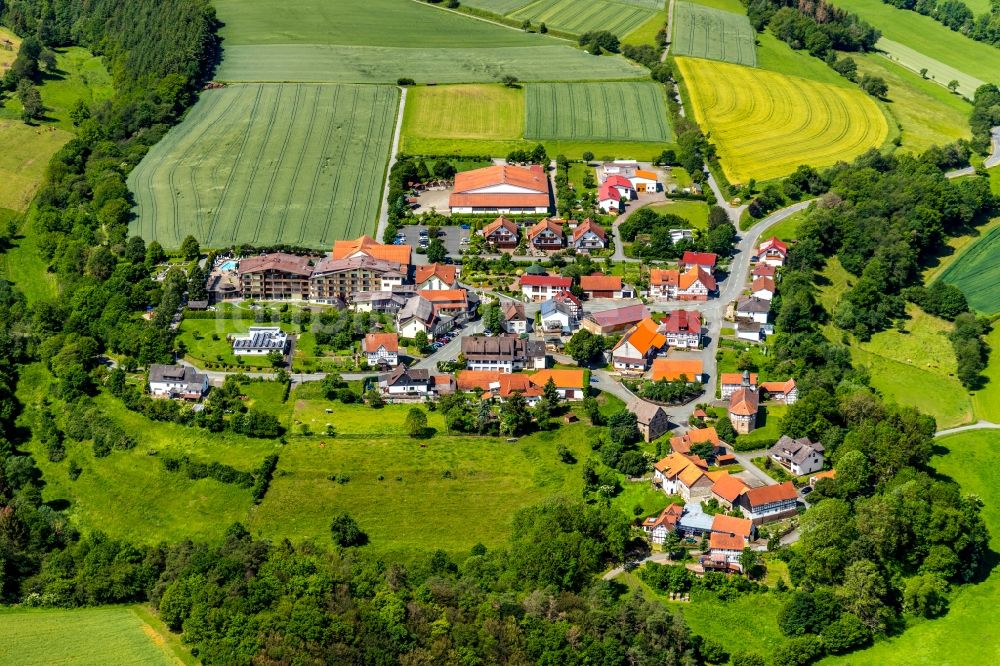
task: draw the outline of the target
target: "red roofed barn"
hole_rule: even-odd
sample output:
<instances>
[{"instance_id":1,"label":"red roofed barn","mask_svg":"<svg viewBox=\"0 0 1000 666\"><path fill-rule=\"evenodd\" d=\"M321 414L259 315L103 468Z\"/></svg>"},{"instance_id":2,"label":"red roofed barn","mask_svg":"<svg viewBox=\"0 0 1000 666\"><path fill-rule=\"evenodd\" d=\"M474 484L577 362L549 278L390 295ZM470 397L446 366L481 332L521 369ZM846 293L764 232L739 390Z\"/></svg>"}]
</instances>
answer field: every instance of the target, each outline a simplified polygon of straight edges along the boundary
<instances>
[{"instance_id":1,"label":"red roofed barn","mask_svg":"<svg viewBox=\"0 0 1000 666\"><path fill-rule=\"evenodd\" d=\"M544 168L538 164L525 167L503 165L482 168L456 174L454 190L449 199L449 206L452 213L523 214L550 213L551 192L550 183Z\"/></svg>"}]
</instances>

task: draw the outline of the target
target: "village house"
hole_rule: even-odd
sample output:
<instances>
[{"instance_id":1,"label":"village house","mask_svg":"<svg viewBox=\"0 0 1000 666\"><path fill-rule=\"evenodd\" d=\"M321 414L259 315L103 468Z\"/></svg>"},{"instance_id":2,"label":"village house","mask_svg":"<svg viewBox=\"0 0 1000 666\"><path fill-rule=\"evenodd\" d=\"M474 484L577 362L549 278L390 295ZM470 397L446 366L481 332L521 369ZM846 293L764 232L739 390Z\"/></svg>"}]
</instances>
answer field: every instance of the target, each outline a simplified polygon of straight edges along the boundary
<instances>
[{"instance_id":1,"label":"village house","mask_svg":"<svg viewBox=\"0 0 1000 666\"><path fill-rule=\"evenodd\" d=\"M262 356L274 351L284 355L288 347L288 335L278 327L250 327L247 335L238 335L231 338L233 346L233 353L238 356Z\"/></svg>"},{"instance_id":2,"label":"village house","mask_svg":"<svg viewBox=\"0 0 1000 666\"><path fill-rule=\"evenodd\" d=\"M543 342L504 336L497 337L475 336L463 336L461 340L461 351L468 369L477 370L493 370L508 373L524 369L545 369L547 359Z\"/></svg>"},{"instance_id":3,"label":"village house","mask_svg":"<svg viewBox=\"0 0 1000 666\"><path fill-rule=\"evenodd\" d=\"M751 296L755 298L769 301L773 299L776 289L773 279L768 277L758 277L753 280L750 288Z\"/></svg>"},{"instance_id":4,"label":"village house","mask_svg":"<svg viewBox=\"0 0 1000 666\"><path fill-rule=\"evenodd\" d=\"M738 477L728 473L716 479L711 490L712 497L716 499L718 503L728 509L732 509L739 496L748 490L749 486Z\"/></svg>"},{"instance_id":5,"label":"village house","mask_svg":"<svg viewBox=\"0 0 1000 666\"><path fill-rule=\"evenodd\" d=\"M649 311L645 305L639 304L597 312L591 312L584 317L581 327L596 335L608 335L626 330L649 317Z\"/></svg>"},{"instance_id":6,"label":"village house","mask_svg":"<svg viewBox=\"0 0 1000 666\"><path fill-rule=\"evenodd\" d=\"M330 257L335 260L367 257L384 261L402 266L409 266L411 262L411 254L412 248L408 245L395 245L378 243L371 236L364 235L354 240L339 240L335 241Z\"/></svg>"},{"instance_id":7,"label":"village house","mask_svg":"<svg viewBox=\"0 0 1000 666\"><path fill-rule=\"evenodd\" d=\"M458 373L456 379L457 388L462 391L481 390L484 397L490 397L501 403L508 399L515 393L519 393L529 406L534 406L541 398L543 394L542 388L532 383L531 379L527 374L513 373L505 373L497 371L463 370Z\"/></svg>"},{"instance_id":8,"label":"village house","mask_svg":"<svg viewBox=\"0 0 1000 666\"><path fill-rule=\"evenodd\" d=\"M751 520L755 526L787 517L796 514L797 492L791 481L775 485L767 485L750 489L741 494L736 501L736 505L747 519Z\"/></svg>"},{"instance_id":9,"label":"village house","mask_svg":"<svg viewBox=\"0 0 1000 666\"><path fill-rule=\"evenodd\" d=\"M649 297L653 299L665 300L706 301L711 293L717 292L717 282L710 273L699 267L693 267L684 272L672 269L650 269L650 280Z\"/></svg>"},{"instance_id":10,"label":"village house","mask_svg":"<svg viewBox=\"0 0 1000 666\"><path fill-rule=\"evenodd\" d=\"M388 261L361 254L362 255L335 259L327 257L317 263L309 280L311 301L321 303L348 302L357 292L391 292L401 287L408 278L409 266Z\"/></svg>"},{"instance_id":11,"label":"village house","mask_svg":"<svg viewBox=\"0 0 1000 666\"><path fill-rule=\"evenodd\" d=\"M564 241L563 227L562 222L550 218L546 218L538 222L529 229L526 234L527 239L530 245L537 250L546 252L555 251L562 249Z\"/></svg>"},{"instance_id":12,"label":"village house","mask_svg":"<svg viewBox=\"0 0 1000 666\"><path fill-rule=\"evenodd\" d=\"M622 175L614 174L606 177L601 186L614 189L620 198L627 200L632 200L636 198L636 191L631 181Z\"/></svg>"},{"instance_id":13,"label":"village house","mask_svg":"<svg viewBox=\"0 0 1000 666\"><path fill-rule=\"evenodd\" d=\"M452 214L546 214L550 212L552 198L550 181L544 167L540 165L532 165L525 167L510 165L498 165L458 173L455 177L453 192L449 197L449 206Z\"/></svg>"},{"instance_id":14,"label":"village house","mask_svg":"<svg viewBox=\"0 0 1000 666\"><path fill-rule=\"evenodd\" d=\"M767 264L759 263L754 266L754 267L751 273L752 279L761 278L769 278L775 281L777 280L777 269L773 266Z\"/></svg>"},{"instance_id":15,"label":"village house","mask_svg":"<svg viewBox=\"0 0 1000 666\"><path fill-rule=\"evenodd\" d=\"M525 309L522 303L510 301L502 309L502 324L505 332L518 335L526 333L528 329L528 320L525 313Z\"/></svg>"},{"instance_id":16,"label":"village house","mask_svg":"<svg viewBox=\"0 0 1000 666\"><path fill-rule=\"evenodd\" d=\"M194 368L180 365L173 365L151 364L148 371L148 380L149 392L153 397L180 398L187 400L200 400L209 389L209 382L207 374L198 373Z\"/></svg>"},{"instance_id":17,"label":"village house","mask_svg":"<svg viewBox=\"0 0 1000 666\"><path fill-rule=\"evenodd\" d=\"M650 516L642 523L642 528L647 535L652 544L663 544L669 534L675 532L677 528L677 523L683 512L683 506L680 504L672 504L667 507L657 516Z\"/></svg>"},{"instance_id":18,"label":"village house","mask_svg":"<svg viewBox=\"0 0 1000 666\"><path fill-rule=\"evenodd\" d=\"M717 532L713 530L709 536L709 549L707 555L703 555L699 561L705 572L710 570L732 572L742 572L742 566L739 561L746 542L741 536Z\"/></svg>"},{"instance_id":19,"label":"village house","mask_svg":"<svg viewBox=\"0 0 1000 666\"><path fill-rule=\"evenodd\" d=\"M684 510L676 525L678 534L687 537L694 537L711 535L714 516L705 513L700 502L690 502L684 505Z\"/></svg>"},{"instance_id":20,"label":"village house","mask_svg":"<svg viewBox=\"0 0 1000 666\"><path fill-rule=\"evenodd\" d=\"M543 301L551 298L557 293L564 290L569 290L572 284L572 279L568 277L542 275L524 274L519 279L519 284L523 295L528 299L534 301Z\"/></svg>"},{"instance_id":21,"label":"village house","mask_svg":"<svg viewBox=\"0 0 1000 666\"><path fill-rule=\"evenodd\" d=\"M650 362L666 343L665 337L657 331L657 325L652 319L647 317L628 330L614 347L611 354L613 368L619 373L642 374L647 370Z\"/></svg>"},{"instance_id":22,"label":"village house","mask_svg":"<svg viewBox=\"0 0 1000 666\"><path fill-rule=\"evenodd\" d=\"M394 316L404 307L409 298L413 297L415 293L408 291L366 291L353 293L347 300L357 312L373 312L390 314Z\"/></svg>"},{"instance_id":23,"label":"village house","mask_svg":"<svg viewBox=\"0 0 1000 666\"><path fill-rule=\"evenodd\" d=\"M739 298L735 310L735 319L746 319L761 324L767 324L770 311L770 301L752 296Z\"/></svg>"},{"instance_id":24,"label":"village house","mask_svg":"<svg viewBox=\"0 0 1000 666\"><path fill-rule=\"evenodd\" d=\"M768 451L769 457L795 476L803 476L821 470L824 465L824 446L820 443L811 442L808 438L802 438L794 439L784 434Z\"/></svg>"},{"instance_id":25,"label":"village house","mask_svg":"<svg viewBox=\"0 0 1000 666\"><path fill-rule=\"evenodd\" d=\"M730 422L738 434L747 434L756 428L756 421L759 408L759 399L757 391L742 387L735 390L730 397L728 410Z\"/></svg>"},{"instance_id":26,"label":"village house","mask_svg":"<svg viewBox=\"0 0 1000 666\"><path fill-rule=\"evenodd\" d=\"M398 335L394 333L367 333L362 343L362 351L366 356L368 365L374 367L395 367L398 363Z\"/></svg>"},{"instance_id":27,"label":"village house","mask_svg":"<svg viewBox=\"0 0 1000 666\"><path fill-rule=\"evenodd\" d=\"M710 275L714 272L719 256L713 253L689 251L685 251L682 256L679 263L679 270L684 271L694 268L701 268Z\"/></svg>"},{"instance_id":28,"label":"village house","mask_svg":"<svg viewBox=\"0 0 1000 666\"><path fill-rule=\"evenodd\" d=\"M628 178L634 190L638 193L654 193L661 190L662 186L656 173L648 170L640 169L636 169L633 176Z\"/></svg>"},{"instance_id":29,"label":"village house","mask_svg":"<svg viewBox=\"0 0 1000 666\"><path fill-rule=\"evenodd\" d=\"M681 494L680 485L680 475L689 469L687 480L689 484L697 481L708 468L708 464L698 456L692 455L685 455L672 452L664 458L653 464L653 476L652 483L668 495L674 495ZM687 490L690 496L690 484ZM706 487L710 489L711 483Z\"/></svg>"},{"instance_id":30,"label":"village house","mask_svg":"<svg viewBox=\"0 0 1000 666\"><path fill-rule=\"evenodd\" d=\"M612 185L604 183L599 186L597 201L598 206L605 214L618 214L624 211L624 207L622 203L622 198L619 190Z\"/></svg>"},{"instance_id":31,"label":"village house","mask_svg":"<svg viewBox=\"0 0 1000 666\"><path fill-rule=\"evenodd\" d=\"M796 403L798 394L797 385L793 377L783 382L761 382L760 389L764 394L763 399L769 400L790 405Z\"/></svg>"},{"instance_id":32,"label":"village house","mask_svg":"<svg viewBox=\"0 0 1000 666\"><path fill-rule=\"evenodd\" d=\"M593 220L588 218L572 229L572 246L579 252L588 253L592 251L605 249L607 246L607 238L605 230Z\"/></svg>"},{"instance_id":33,"label":"village house","mask_svg":"<svg viewBox=\"0 0 1000 666\"><path fill-rule=\"evenodd\" d=\"M673 310L667 313L660 326L660 332L665 336L668 346L676 348L689 349L696 349L701 346L702 332L702 325L701 314L695 311Z\"/></svg>"},{"instance_id":34,"label":"village house","mask_svg":"<svg viewBox=\"0 0 1000 666\"><path fill-rule=\"evenodd\" d=\"M586 372L582 369L543 369L528 376L533 384L543 388L551 378L558 393L562 399L569 401L583 400L586 396L587 389L586 382Z\"/></svg>"},{"instance_id":35,"label":"village house","mask_svg":"<svg viewBox=\"0 0 1000 666\"><path fill-rule=\"evenodd\" d=\"M417 291L436 290L453 290L459 288L456 266L436 263L424 265L419 265L415 267L414 286Z\"/></svg>"},{"instance_id":36,"label":"village house","mask_svg":"<svg viewBox=\"0 0 1000 666\"><path fill-rule=\"evenodd\" d=\"M765 339L765 326L750 319L737 319L734 323L734 333L738 339L750 342L758 343Z\"/></svg>"},{"instance_id":37,"label":"village house","mask_svg":"<svg viewBox=\"0 0 1000 666\"><path fill-rule=\"evenodd\" d=\"M582 301L568 290L561 290L552 297L556 302L564 303L570 310L577 321L579 321L583 316L583 308Z\"/></svg>"},{"instance_id":38,"label":"village house","mask_svg":"<svg viewBox=\"0 0 1000 666\"><path fill-rule=\"evenodd\" d=\"M652 362L652 381L675 381L683 379L686 383L703 383L705 379L702 360L698 359L657 358Z\"/></svg>"},{"instance_id":39,"label":"village house","mask_svg":"<svg viewBox=\"0 0 1000 666\"><path fill-rule=\"evenodd\" d=\"M720 394L722 399L728 399L738 389L742 387L746 387L754 391L757 391L758 374L746 371L743 373L722 373L720 377Z\"/></svg>"},{"instance_id":40,"label":"village house","mask_svg":"<svg viewBox=\"0 0 1000 666\"><path fill-rule=\"evenodd\" d=\"M396 329L401 337L413 338L420 332L432 336L437 332L446 328L436 313L434 305L427 299L420 295L416 295L408 299L406 303L396 316Z\"/></svg>"},{"instance_id":41,"label":"village house","mask_svg":"<svg viewBox=\"0 0 1000 666\"><path fill-rule=\"evenodd\" d=\"M420 292L419 296L430 302L433 306L437 315L442 317L447 316L460 319L457 323L464 323L472 309L467 290L463 289L444 289L442 290L425 290Z\"/></svg>"},{"instance_id":42,"label":"village house","mask_svg":"<svg viewBox=\"0 0 1000 666\"><path fill-rule=\"evenodd\" d=\"M495 249L514 249L518 245L519 239L519 232L517 224L504 216L500 216L495 220L484 227L480 232L487 244Z\"/></svg>"},{"instance_id":43,"label":"village house","mask_svg":"<svg viewBox=\"0 0 1000 666\"><path fill-rule=\"evenodd\" d=\"M661 406L640 399L636 399L628 404L628 410L636 415L638 429L646 442L652 442L668 432L670 428L669 418L666 412Z\"/></svg>"},{"instance_id":44,"label":"village house","mask_svg":"<svg viewBox=\"0 0 1000 666\"><path fill-rule=\"evenodd\" d=\"M682 435L671 437L670 442L672 451L688 456L691 452L691 446L696 444L707 443L712 445L714 451L720 450L722 443L714 427L692 429Z\"/></svg>"},{"instance_id":45,"label":"village house","mask_svg":"<svg viewBox=\"0 0 1000 666\"><path fill-rule=\"evenodd\" d=\"M244 258L240 261L237 269L242 297L246 299L263 300L308 300L310 293L310 277L313 273L312 258L284 253L271 253L264 255Z\"/></svg>"},{"instance_id":46,"label":"village house","mask_svg":"<svg viewBox=\"0 0 1000 666\"><path fill-rule=\"evenodd\" d=\"M383 373L378 376L378 384L380 392L390 401L425 400L441 395L454 392L455 388L454 379L447 375L431 375L430 371L425 369L410 369L405 364L401 364L389 372Z\"/></svg>"},{"instance_id":47,"label":"village house","mask_svg":"<svg viewBox=\"0 0 1000 666\"><path fill-rule=\"evenodd\" d=\"M558 301L553 298L543 302L540 307L540 321L543 332L571 332L575 327L577 322L576 318L573 314L571 306L564 301Z\"/></svg>"},{"instance_id":48,"label":"village house","mask_svg":"<svg viewBox=\"0 0 1000 666\"><path fill-rule=\"evenodd\" d=\"M787 258L788 249L786 244L777 238L772 236L759 245L757 249L757 262L777 267L783 266Z\"/></svg>"},{"instance_id":49,"label":"village house","mask_svg":"<svg viewBox=\"0 0 1000 666\"><path fill-rule=\"evenodd\" d=\"M634 297L634 292L631 288L623 289L622 280L621 276L610 276L599 273L580 277L580 286L584 294L587 299L603 299L607 298L616 299L630 298Z\"/></svg>"}]
</instances>

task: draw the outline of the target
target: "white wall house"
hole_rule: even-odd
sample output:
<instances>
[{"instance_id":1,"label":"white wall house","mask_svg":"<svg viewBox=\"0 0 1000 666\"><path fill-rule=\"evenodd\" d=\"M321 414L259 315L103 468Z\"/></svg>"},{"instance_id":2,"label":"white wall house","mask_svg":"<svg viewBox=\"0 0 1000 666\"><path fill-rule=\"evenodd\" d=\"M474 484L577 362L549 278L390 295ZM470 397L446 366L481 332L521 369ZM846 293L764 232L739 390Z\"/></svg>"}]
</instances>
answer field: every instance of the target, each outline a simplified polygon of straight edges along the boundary
<instances>
[{"instance_id":1,"label":"white wall house","mask_svg":"<svg viewBox=\"0 0 1000 666\"><path fill-rule=\"evenodd\" d=\"M209 383L207 374L197 373L193 368L179 365L166 365L154 364L149 367L149 393L155 397L179 398L198 400L208 391Z\"/></svg>"},{"instance_id":2,"label":"white wall house","mask_svg":"<svg viewBox=\"0 0 1000 666\"><path fill-rule=\"evenodd\" d=\"M274 351L285 354L288 346L288 335L278 327L250 327L247 335L232 336L233 353L238 356L262 356Z\"/></svg>"}]
</instances>

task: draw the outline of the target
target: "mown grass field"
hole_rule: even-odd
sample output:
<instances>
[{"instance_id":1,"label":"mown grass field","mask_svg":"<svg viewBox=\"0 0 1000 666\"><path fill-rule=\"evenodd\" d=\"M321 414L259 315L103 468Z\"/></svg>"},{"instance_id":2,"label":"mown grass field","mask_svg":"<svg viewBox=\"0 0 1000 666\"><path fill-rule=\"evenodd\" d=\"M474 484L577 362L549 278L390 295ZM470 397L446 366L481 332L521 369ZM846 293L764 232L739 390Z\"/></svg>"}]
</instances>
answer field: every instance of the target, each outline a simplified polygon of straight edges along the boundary
<instances>
[{"instance_id":1,"label":"mown grass field","mask_svg":"<svg viewBox=\"0 0 1000 666\"><path fill-rule=\"evenodd\" d=\"M16 58L22 40L13 32L7 28L0 26L0 43L10 42L9 49L5 46L0 46L0 76L12 65Z\"/></svg>"},{"instance_id":2,"label":"mown grass field","mask_svg":"<svg viewBox=\"0 0 1000 666\"><path fill-rule=\"evenodd\" d=\"M677 58L676 62L684 78L697 121L708 131L717 147L727 178L734 183L746 182L751 178L765 180L786 175L803 163L818 167L831 165L839 160L849 160L870 148L880 146L889 131L886 119L876 104L860 90L837 87L753 68L701 59Z\"/></svg>"},{"instance_id":3,"label":"mown grass field","mask_svg":"<svg viewBox=\"0 0 1000 666\"><path fill-rule=\"evenodd\" d=\"M622 45L651 45L655 44L656 36L660 30L665 29L668 18L668 14L665 9L654 14L641 25L630 32L621 39Z\"/></svg>"},{"instance_id":4,"label":"mown grass field","mask_svg":"<svg viewBox=\"0 0 1000 666\"><path fill-rule=\"evenodd\" d=\"M718 60L755 67L757 63L755 42L756 34L745 14L738 14L688 2L675 2L672 32L671 54Z\"/></svg>"},{"instance_id":5,"label":"mown grass field","mask_svg":"<svg viewBox=\"0 0 1000 666\"><path fill-rule=\"evenodd\" d=\"M656 13L663 10L663 0L536 0L535 2L509 13L508 17L518 20L529 20L536 26L544 22L548 27L579 35L590 31L605 30L613 33L620 37L640 27Z\"/></svg>"},{"instance_id":6,"label":"mown grass field","mask_svg":"<svg viewBox=\"0 0 1000 666\"><path fill-rule=\"evenodd\" d=\"M129 184L137 199L136 219L130 224L130 232L161 243L165 248L177 248L186 234L194 234L204 247L222 247L243 242L260 245L283 243L326 248L335 240L373 233L379 208L385 168L398 104L397 89L371 86L239 85L205 93L186 119L153 148L130 175Z\"/></svg>"},{"instance_id":7,"label":"mown grass field","mask_svg":"<svg viewBox=\"0 0 1000 666\"><path fill-rule=\"evenodd\" d=\"M30 126L18 120L0 120L0 144L3 148L0 152L0 207L22 212L26 210L39 187L51 157L73 137L70 133L50 125Z\"/></svg>"},{"instance_id":8,"label":"mown grass field","mask_svg":"<svg viewBox=\"0 0 1000 666\"><path fill-rule=\"evenodd\" d=\"M662 86L649 82L611 82L578 84L558 83L531 84L527 86L525 136L529 139L558 139L584 141L617 141L668 142L674 140L668 118Z\"/></svg>"},{"instance_id":9,"label":"mown grass field","mask_svg":"<svg viewBox=\"0 0 1000 666\"><path fill-rule=\"evenodd\" d=\"M961 95L971 99L975 91L984 81L941 61L935 59L920 51L911 48L901 43L884 38L877 42L877 48L881 50L886 58L904 68L917 73L926 68L928 80L939 86L947 86L953 79L959 83L957 90Z\"/></svg>"},{"instance_id":10,"label":"mown grass field","mask_svg":"<svg viewBox=\"0 0 1000 666\"><path fill-rule=\"evenodd\" d=\"M993 330L986 338L986 342L992 350L988 366L983 375L988 381L983 388L973 393L972 402L977 418L986 420L996 423L1000 423L1000 326L995 321Z\"/></svg>"},{"instance_id":11,"label":"mown grass field","mask_svg":"<svg viewBox=\"0 0 1000 666\"><path fill-rule=\"evenodd\" d=\"M690 222L693 228L702 229L707 229L708 223L709 206L705 201L691 200L672 200L661 203L651 204L649 207L659 214L672 214L683 218Z\"/></svg>"},{"instance_id":12,"label":"mown grass field","mask_svg":"<svg viewBox=\"0 0 1000 666\"><path fill-rule=\"evenodd\" d=\"M461 4L487 11L500 16L503 16L520 8L532 3L535 0L470 0Z\"/></svg>"},{"instance_id":13,"label":"mown grass field","mask_svg":"<svg viewBox=\"0 0 1000 666\"><path fill-rule=\"evenodd\" d=\"M974 243L968 247L943 271L938 275L937 279L957 287L965 294L970 306L977 311L987 315L1000 312L1000 251L1000 227L995 227Z\"/></svg>"},{"instance_id":14,"label":"mown grass field","mask_svg":"<svg viewBox=\"0 0 1000 666\"><path fill-rule=\"evenodd\" d=\"M0 640L5 648L0 651L0 664L26 666L59 664L123 666L138 664L171 666L176 664L197 663L166 630L155 627L142 617L145 613L136 608L116 606L80 609L0 609Z\"/></svg>"},{"instance_id":15,"label":"mown grass field","mask_svg":"<svg viewBox=\"0 0 1000 666\"><path fill-rule=\"evenodd\" d=\"M887 105L892 116L899 122L901 130L901 149L919 153L934 145L940 146L971 137L971 131L968 124L968 117L971 112L971 105L961 97L950 92L937 83L923 79L917 74L877 54L847 54L857 63L859 73L882 77L889 86Z\"/></svg>"},{"instance_id":16,"label":"mown grass field","mask_svg":"<svg viewBox=\"0 0 1000 666\"><path fill-rule=\"evenodd\" d=\"M518 141L524 136L525 105L523 88L508 88L498 84L482 84L426 87L422 86L412 88L408 91L403 121L401 149L405 153L417 153L412 147L414 140L438 140L445 139Z\"/></svg>"},{"instance_id":17,"label":"mown grass field","mask_svg":"<svg viewBox=\"0 0 1000 666\"><path fill-rule=\"evenodd\" d=\"M806 215L805 211L792 214L784 220L771 227L765 232L764 237L769 237L774 236L786 242L797 240L799 227Z\"/></svg>"},{"instance_id":18,"label":"mown grass field","mask_svg":"<svg viewBox=\"0 0 1000 666\"><path fill-rule=\"evenodd\" d=\"M884 38L908 48L906 55L900 54L900 59L916 58L915 62L902 62L906 66L916 71L925 66L944 84L956 76L936 73L933 69L935 60L952 69L983 81L1000 82L1000 51L990 45L975 41L957 32L953 31L931 18L912 11L898 9L879 0L838 0L836 7L856 13L881 31ZM879 48L887 48L880 41ZM890 42L888 50L893 50Z\"/></svg>"},{"instance_id":19,"label":"mown grass field","mask_svg":"<svg viewBox=\"0 0 1000 666\"><path fill-rule=\"evenodd\" d=\"M996 632L995 609L1000 600L1000 568L994 568L986 580L978 584L963 586L951 595L949 613L932 621L907 619L910 625L904 632L865 650L837 658L828 658L818 663L825 665L864 666L958 666L962 664L1000 664L1000 645ZM959 483L963 493L971 493L980 497L984 504L982 515L991 534L991 551L1000 551L1000 467L995 462L996 451L1000 445L1000 431L974 431L937 439L936 444L946 452L932 459L931 464L939 472Z\"/></svg>"}]
</instances>

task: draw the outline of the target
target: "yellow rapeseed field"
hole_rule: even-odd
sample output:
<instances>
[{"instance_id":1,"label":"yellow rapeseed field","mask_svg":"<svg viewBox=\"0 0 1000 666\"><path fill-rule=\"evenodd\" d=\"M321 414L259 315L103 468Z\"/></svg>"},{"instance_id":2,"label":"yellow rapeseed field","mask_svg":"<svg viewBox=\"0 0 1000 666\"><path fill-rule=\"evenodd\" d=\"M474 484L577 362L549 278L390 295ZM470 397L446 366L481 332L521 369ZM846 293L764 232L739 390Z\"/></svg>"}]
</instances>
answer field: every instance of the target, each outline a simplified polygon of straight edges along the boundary
<instances>
[{"instance_id":1,"label":"yellow rapeseed field","mask_svg":"<svg viewBox=\"0 0 1000 666\"><path fill-rule=\"evenodd\" d=\"M689 92L695 117L717 148L726 177L733 183L744 183L751 178L766 180L787 175L803 164L819 167L831 165L841 160L848 161L869 149L881 145L889 134L886 118L874 101L863 92L754 68L714 61L679 57L676 60Z\"/></svg>"}]
</instances>

